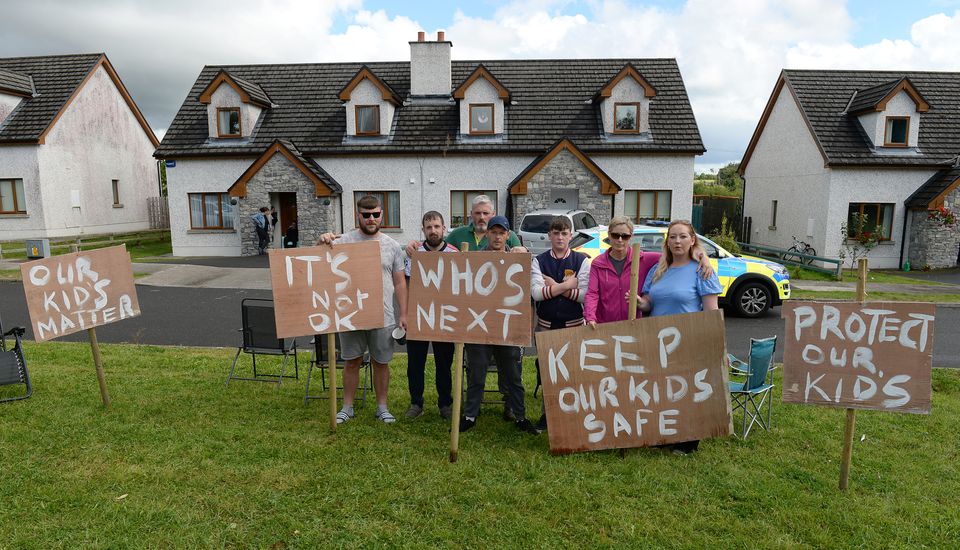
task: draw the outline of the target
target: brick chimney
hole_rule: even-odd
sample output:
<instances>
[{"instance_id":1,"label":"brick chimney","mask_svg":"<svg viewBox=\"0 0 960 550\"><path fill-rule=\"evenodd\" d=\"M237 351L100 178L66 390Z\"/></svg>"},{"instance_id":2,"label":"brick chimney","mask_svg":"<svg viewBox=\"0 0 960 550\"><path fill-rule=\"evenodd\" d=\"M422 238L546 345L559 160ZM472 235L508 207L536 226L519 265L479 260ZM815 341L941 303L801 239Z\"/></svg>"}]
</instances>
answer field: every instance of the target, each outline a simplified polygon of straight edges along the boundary
<instances>
[{"instance_id":1,"label":"brick chimney","mask_svg":"<svg viewBox=\"0 0 960 550\"><path fill-rule=\"evenodd\" d=\"M438 32L437 41L425 41L425 33L421 31L418 35L418 40L410 43L411 52L410 67L410 95L414 97L449 97L452 89L451 80L451 55L452 43L445 40L445 35L443 31Z\"/></svg>"}]
</instances>

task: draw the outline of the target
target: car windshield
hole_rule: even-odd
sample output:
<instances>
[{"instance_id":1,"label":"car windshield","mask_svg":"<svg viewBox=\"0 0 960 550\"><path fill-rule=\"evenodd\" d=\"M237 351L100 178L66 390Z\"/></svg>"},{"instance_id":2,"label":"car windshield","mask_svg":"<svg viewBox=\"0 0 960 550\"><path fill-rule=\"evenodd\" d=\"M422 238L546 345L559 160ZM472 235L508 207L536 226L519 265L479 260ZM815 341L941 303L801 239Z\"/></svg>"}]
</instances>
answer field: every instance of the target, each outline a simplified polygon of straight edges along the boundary
<instances>
[{"instance_id":1,"label":"car windshield","mask_svg":"<svg viewBox=\"0 0 960 550\"><path fill-rule=\"evenodd\" d=\"M520 230L524 232L537 233L548 233L550 225L554 217L550 215L528 215L523 218Z\"/></svg>"},{"instance_id":2,"label":"car windshield","mask_svg":"<svg viewBox=\"0 0 960 550\"><path fill-rule=\"evenodd\" d=\"M571 240L569 247L572 249L574 249L584 245L592 241L596 237L580 232L578 232Z\"/></svg>"}]
</instances>

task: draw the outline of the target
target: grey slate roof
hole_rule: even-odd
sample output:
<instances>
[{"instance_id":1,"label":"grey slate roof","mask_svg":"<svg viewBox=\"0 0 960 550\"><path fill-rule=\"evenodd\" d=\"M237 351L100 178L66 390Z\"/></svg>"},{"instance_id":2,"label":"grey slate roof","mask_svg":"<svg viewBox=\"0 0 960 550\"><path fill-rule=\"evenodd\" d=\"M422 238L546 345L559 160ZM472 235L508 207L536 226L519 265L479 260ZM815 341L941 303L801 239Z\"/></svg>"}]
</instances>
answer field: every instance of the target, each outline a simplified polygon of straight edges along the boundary
<instances>
[{"instance_id":1,"label":"grey slate roof","mask_svg":"<svg viewBox=\"0 0 960 550\"><path fill-rule=\"evenodd\" d=\"M285 147L315 175L331 189L335 193L342 193L342 186L328 173L313 160L303 155L299 150L294 143L289 140L284 139L276 140Z\"/></svg>"},{"instance_id":2,"label":"grey slate roof","mask_svg":"<svg viewBox=\"0 0 960 550\"><path fill-rule=\"evenodd\" d=\"M236 75L232 74L228 71L224 71L239 87L249 95L252 100L265 106L271 106L271 101L269 97L260 86L241 78Z\"/></svg>"},{"instance_id":3,"label":"grey slate roof","mask_svg":"<svg viewBox=\"0 0 960 550\"><path fill-rule=\"evenodd\" d=\"M960 73L896 71L839 71L817 70L784 70L783 74L787 84L795 93L801 109L825 155L829 165L845 165L926 166L951 165L960 150ZM918 154L909 150L878 153L873 150L855 115L843 114L854 91L871 89L871 95L877 94L888 85L896 84L906 76L930 106L928 111L920 114Z\"/></svg>"},{"instance_id":4,"label":"grey slate roof","mask_svg":"<svg viewBox=\"0 0 960 550\"><path fill-rule=\"evenodd\" d=\"M604 59L600 60L509 60L481 62L511 92L513 103L506 106L504 139L496 140L459 139L459 107L455 101L440 105L410 104L398 107L390 139L378 138L365 142L358 138L345 143L345 109L337 95L364 64L356 63L217 66L204 67L154 155L159 158L170 157L228 155L258 155L275 139L292 139L305 155L357 153L468 152L541 153L560 138L569 136L583 151L701 153L705 148L675 59ZM265 111L252 139L234 141L208 138L206 106L197 102L200 93L221 69L260 86L276 105ZM652 139L645 141L608 140L603 136L599 108L592 100L597 91L629 61L659 92L651 101L650 122ZM409 96L410 62L378 62L365 65L404 99ZM478 67L479 61L452 61L452 90L457 87Z\"/></svg>"},{"instance_id":5,"label":"grey slate roof","mask_svg":"<svg viewBox=\"0 0 960 550\"><path fill-rule=\"evenodd\" d=\"M927 208L930 202L960 177L960 167L954 166L954 167L937 172L922 185L909 197L905 201L905 205L909 208Z\"/></svg>"},{"instance_id":6,"label":"grey slate roof","mask_svg":"<svg viewBox=\"0 0 960 550\"><path fill-rule=\"evenodd\" d=\"M13 58L0 58L0 69L32 77L37 96L25 99L8 117L0 126L0 143L9 142L37 142L57 114L98 61L103 54L84 54Z\"/></svg>"},{"instance_id":7,"label":"grey slate roof","mask_svg":"<svg viewBox=\"0 0 960 550\"><path fill-rule=\"evenodd\" d=\"M33 95L33 88L30 77L8 70L0 69L0 91L8 91L29 96Z\"/></svg>"},{"instance_id":8,"label":"grey slate roof","mask_svg":"<svg viewBox=\"0 0 960 550\"><path fill-rule=\"evenodd\" d=\"M878 103L898 85L904 79L902 78L894 81L885 83L867 88L862 90L856 91L852 101L847 111L854 114L871 109L876 107Z\"/></svg>"}]
</instances>

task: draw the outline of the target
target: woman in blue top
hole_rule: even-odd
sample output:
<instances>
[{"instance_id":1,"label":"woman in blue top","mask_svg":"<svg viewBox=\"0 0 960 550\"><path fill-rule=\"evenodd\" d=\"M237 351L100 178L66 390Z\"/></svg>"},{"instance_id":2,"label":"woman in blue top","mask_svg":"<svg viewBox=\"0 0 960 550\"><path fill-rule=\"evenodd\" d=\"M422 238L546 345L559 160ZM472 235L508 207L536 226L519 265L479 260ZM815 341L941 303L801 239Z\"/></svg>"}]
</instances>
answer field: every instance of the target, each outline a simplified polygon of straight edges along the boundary
<instances>
[{"instance_id":1,"label":"woman in blue top","mask_svg":"<svg viewBox=\"0 0 960 550\"><path fill-rule=\"evenodd\" d=\"M669 315L714 310L718 309L718 296L723 290L716 273L706 279L699 276L698 272L699 264L692 258L699 257L703 252L694 229L688 221L678 220L670 223L667 232L667 237L663 244L663 252L656 269L649 272L643 285L640 306L641 310L650 312L651 316ZM690 441L671 446L675 452L685 454L697 450L699 441Z\"/></svg>"}]
</instances>

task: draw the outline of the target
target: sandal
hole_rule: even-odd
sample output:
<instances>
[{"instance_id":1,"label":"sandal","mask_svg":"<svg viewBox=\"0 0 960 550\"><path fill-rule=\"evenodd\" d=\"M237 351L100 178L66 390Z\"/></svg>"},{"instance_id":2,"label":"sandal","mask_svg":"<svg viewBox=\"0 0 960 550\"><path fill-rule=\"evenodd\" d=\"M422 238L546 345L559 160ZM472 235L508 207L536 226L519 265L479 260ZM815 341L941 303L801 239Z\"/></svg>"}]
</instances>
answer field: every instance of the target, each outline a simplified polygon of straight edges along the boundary
<instances>
[{"instance_id":1,"label":"sandal","mask_svg":"<svg viewBox=\"0 0 960 550\"><path fill-rule=\"evenodd\" d=\"M336 415L336 422L338 425L347 422L355 416L353 414L349 414L345 411L341 409Z\"/></svg>"},{"instance_id":2,"label":"sandal","mask_svg":"<svg viewBox=\"0 0 960 550\"><path fill-rule=\"evenodd\" d=\"M396 422L396 419L387 409L377 411L376 415L376 419L377 419L387 424L390 424Z\"/></svg>"}]
</instances>

